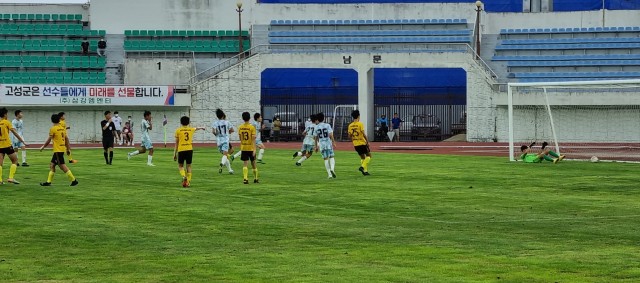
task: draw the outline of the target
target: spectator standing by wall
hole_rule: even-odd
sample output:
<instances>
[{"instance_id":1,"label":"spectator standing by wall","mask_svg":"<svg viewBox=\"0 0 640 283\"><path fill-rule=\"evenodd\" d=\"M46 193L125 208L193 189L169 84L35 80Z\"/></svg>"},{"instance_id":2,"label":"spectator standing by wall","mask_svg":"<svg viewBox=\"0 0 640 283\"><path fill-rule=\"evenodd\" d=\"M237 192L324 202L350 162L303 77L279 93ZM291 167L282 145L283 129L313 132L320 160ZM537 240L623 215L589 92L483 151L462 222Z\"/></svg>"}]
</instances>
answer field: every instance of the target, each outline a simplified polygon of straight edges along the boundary
<instances>
[{"instance_id":1,"label":"spectator standing by wall","mask_svg":"<svg viewBox=\"0 0 640 283\"><path fill-rule=\"evenodd\" d=\"M394 133L394 139L399 142L400 140L400 129L402 120L399 118L398 113L394 113L394 115L392 119L392 129Z\"/></svg>"},{"instance_id":2,"label":"spectator standing by wall","mask_svg":"<svg viewBox=\"0 0 640 283\"><path fill-rule=\"evenodd\" d=\"M112 121L115 127L115 141L118 145L122 145L122 119L119 115L118 111L115 111L114 114L114 118L113 116Z\"/></svg>"},{"instance_id":3,"label":"spectator standing by wall","mask_svg":"<svg viewBox=\"0 0 640 283\"><path fill-rule=\"evenodd\" d=\"M101 38L97 45L98 47L98 53L97 51L98 56L103 57L105 56L106 52L107 44L103 37Z\"/></svg>"},{"instance_id":4,"label":"spectator standing by wall","mask_svg":"<svg viewBox=\"0 0 640 283\"><path fill-rule=\"evenodd\" d=\"M273 127L273 137L274 141L279 141L280 137L281 123L279 115L274 118Z\"/></svg>"}]
</instances>

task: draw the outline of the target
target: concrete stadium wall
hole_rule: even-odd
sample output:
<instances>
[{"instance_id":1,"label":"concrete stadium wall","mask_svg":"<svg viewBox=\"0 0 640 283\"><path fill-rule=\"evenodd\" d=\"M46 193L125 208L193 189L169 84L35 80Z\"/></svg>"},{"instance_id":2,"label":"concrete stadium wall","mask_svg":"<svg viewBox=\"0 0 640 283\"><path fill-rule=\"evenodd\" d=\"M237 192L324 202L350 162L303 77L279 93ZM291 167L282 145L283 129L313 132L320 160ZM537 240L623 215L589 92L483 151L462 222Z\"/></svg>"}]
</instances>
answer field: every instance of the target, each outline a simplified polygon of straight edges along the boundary
<instances>
[{"instance_id":1,"label":"concrete stadium wall","mask_svg":"<svg viewBox=\"0 0 640 283\"><path fill-rule=\"evenodd\" d=\"M89 143L101 141L101 129L99 124L104 118L103 112L107 110L114 111L119 111L119 114L125 121L130 114L135 125L133 129L136 143L140 144L140 123L143 118L143 113L145 109L151 111L154 123L154 128L151 132L152 141L156 144L162 144L164 136L162 125L163 115L166 115L168 120L167 131L168 140L171 141L172 133L179 125L179 118L184 115L188 115L188 107L174 107L170 108L148 107L144 108L138 107L116 107L109 109L85 108L73 108L69 107L51 108L46 109L42 107L13 107L8 107L10 111L9 120L13 120L13 112L18 109L22 110L24 114L24 137L28 143L41 143L46 140L51 123L50 118L51 114L60 112L62 111L66 113L67 121L67 125L72 128L69 131L70 143Z\"/></svg>"},{"instance_id":2,"label":"concrete stadium wall","mask_svg":"<svg viewBox=\"0 0 640 283\"><path fill-rule=\"evenodd\" d=\"M262 55L254 56L216 75L216 77L200 83L195 86L196 92L192 93L192 106L190 110L190 116L194 125L206 125L208 130L205 134L195 138L194 141L199 142L210 142L215 140L210 127L213 121L218 119L214 116L217 108L224 110L228 120L236 127L242 123L241 112L248 111L251 113L260 112L260 80ZM237 135L231 135L231 141L238 141Z\"/></svg>"},{"instance_id":3,"label":"concrete stadium wall","mask_svg":"<svg viewBox=\"0 0 640 283\"><path fill-rule=\"evenodd\" d=\"M89 5L84 6L83 4L37 4L33 3L19 4L21 3L16 4L0 3L0 10L4 14L8 13L11 14L15 13L20 14L30 14L28 13L37 14L82 14L85 21L89 20Z\"/></svg>"},{"instance_id":4,"label":"concrete stadium wall","mask_svg":"<svg viewBox=\"0 0 640 283\"><path fill-rule=\"evenodd\" d=\"M200 82L193 87L191 115L193 120L200 124L213 121L215 117L214 110L219 107L225 110L231 121L237 125L240 121L240 113L244 111L256 112L260 110L260 80L262 71L269 68L342 68L355 69L359 74L359 108L361 109L362 119L369 134L373 134L373 116L366 117L373 114L373 93L366 90L367 77L371 75L370 68L395 68L399 67L420 68L464 68L467 72L467 122L468 141L492 141L495 137L495 118L496 106L494 101L498 95L491 87L484 71L475 61L472 55L467 53L383 53L383 64L373 64L371 59L374 53L343 54L339 53L304 53L286 54L278 53L276 54L261 54L252 57L242 63L232 67L214 78ZM345 65L342 56L352 56L352 64ZM365 114L364 108L370 108L369 114Z\"/></svg>"},{"instance_id":5,"label":"concrete stadium wall","mask_svg":"<svg viewBox=\"0 0 640 283\"><path fill-rule=\"evenodd\" d=\"M190 78L195 75L195 65L192 59L148 59L130 58L125 60L125 66L124 85L183 85L188 84Z\"/></svg>"},{"instance_id":6,"label":"concrete stadium wall","mask_svg":"<svg viewBox=\"0 0 640 283\"><path fill-rule=\"evenodd\" d=\"M236 12L236 1L216 0L92 0L90 6L92 29L106 29L108 33L122 33L126 29L238 29L238 16ZM473 24L476 15L474 3L452 3L444 4L422 3L407 3L379 4L366 3L358 4L261 4L256 1L244 1L242 22L245 29L254 24L267 24L274 19L397 19L420 18L464 18ZM517 13L483 13L481 25L484 33L497 34L500 28L554 27L592 27L603 26L602 11L582 11L577 12ZM637 11L606 11L604 24L608 26L640 26L640 18Z\"/></svg>"}]
</instances>

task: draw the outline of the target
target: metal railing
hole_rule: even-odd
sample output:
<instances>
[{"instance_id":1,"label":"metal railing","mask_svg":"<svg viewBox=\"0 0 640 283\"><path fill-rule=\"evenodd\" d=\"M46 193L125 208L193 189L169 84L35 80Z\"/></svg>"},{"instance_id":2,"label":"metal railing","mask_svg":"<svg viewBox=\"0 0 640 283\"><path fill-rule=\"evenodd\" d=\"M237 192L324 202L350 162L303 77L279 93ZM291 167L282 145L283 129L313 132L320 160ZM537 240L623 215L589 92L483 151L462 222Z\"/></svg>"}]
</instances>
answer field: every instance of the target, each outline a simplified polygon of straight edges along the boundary
<instances>
[{"instance_id":1,"label":"metal railing","mask_svg":"<svg viewBox=\"0 0 640 283\"><path fill-rule=\"evenodd\" d=\"M208 79L250 57L258 54L271 53L320 53L334 52L339 53L350 52L367 53L374 52L389 53L406 52L419 53L464 52L476 58L476 51L467 43L408 43L406 44L324 44L320 45L310 44L289 44L267 45L257 45L246 51L245 54L238 54L190 78L189 82L191 86L197 83ZM478 57L476 61L483 70L487 78L493 86L498 84L499 77L483 59Z\"/></svg>"}]
</instances>

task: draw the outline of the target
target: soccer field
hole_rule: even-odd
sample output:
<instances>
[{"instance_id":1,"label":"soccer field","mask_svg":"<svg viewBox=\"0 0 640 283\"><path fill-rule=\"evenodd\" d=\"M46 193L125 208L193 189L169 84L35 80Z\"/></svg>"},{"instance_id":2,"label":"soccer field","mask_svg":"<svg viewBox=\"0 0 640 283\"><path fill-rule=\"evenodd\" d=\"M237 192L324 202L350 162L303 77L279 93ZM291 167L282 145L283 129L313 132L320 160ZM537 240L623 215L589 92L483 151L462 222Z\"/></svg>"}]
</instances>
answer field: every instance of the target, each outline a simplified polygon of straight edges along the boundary
<instances>
[{"instance_id":1,"label":"soccer field","mask_svg":"<svg viewBox=\"0 0 640 283\"><path fill-rule=\"evenodd\" d=\"M30 168L19 167L16 178L23 184L0 186L0 282L7 282L217 282L221 281L314 282L608 282L617 281L638 282L640 278L640 197L638 191L638 164L573 162L534 164L510 163L506 157L485 157L374 153L369 177L362 176L357 170L360 161L354 152L337 152L336 179L328 181L321 158L316 155L299 167L294 166L290 151L267 149L264 165L259 165L261 184L242 185L241 160L234 163L235 175L218 174L219 153L209 148L195 150L192 188L184 189L170 150L157 150L154 162L158 167L146 167L146 154L127 161L125 149L117 149L113 166L105 166L101 150L74 150L74 157L81 162L69 166L81 184L71 188L66 177L58 170L52 187L42 188L37 184L46 179L51 152L29 151ZM4 176L6 181L9 163L5 161Z\"/></svg>"}]
</instances>

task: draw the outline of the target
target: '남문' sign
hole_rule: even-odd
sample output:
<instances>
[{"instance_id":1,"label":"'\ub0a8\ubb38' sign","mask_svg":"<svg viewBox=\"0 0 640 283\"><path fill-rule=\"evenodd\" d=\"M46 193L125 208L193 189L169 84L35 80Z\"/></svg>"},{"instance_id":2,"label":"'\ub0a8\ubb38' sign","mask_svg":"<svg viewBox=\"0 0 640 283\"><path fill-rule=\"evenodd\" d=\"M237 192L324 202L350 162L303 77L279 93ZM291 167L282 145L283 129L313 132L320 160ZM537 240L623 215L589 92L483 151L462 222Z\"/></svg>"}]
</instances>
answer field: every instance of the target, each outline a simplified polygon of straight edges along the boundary
<instances>
[{"instance_id":1,"label":"'\ub0a8\ubb38' sign","mask_svg":"<svg viewBox=\"0 0 640 283\"><path fill-rule=\"evenodd\" d=\"M169 106L174 105L174 86L98 86L100 85L76 86L46 85L10 84L2 84L0 87L0 105L34 105L93 106L105 105L122 106Z\"/></svg>"}]
</instances>

